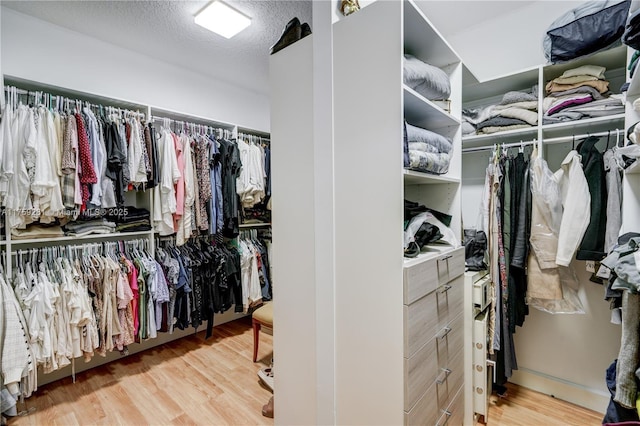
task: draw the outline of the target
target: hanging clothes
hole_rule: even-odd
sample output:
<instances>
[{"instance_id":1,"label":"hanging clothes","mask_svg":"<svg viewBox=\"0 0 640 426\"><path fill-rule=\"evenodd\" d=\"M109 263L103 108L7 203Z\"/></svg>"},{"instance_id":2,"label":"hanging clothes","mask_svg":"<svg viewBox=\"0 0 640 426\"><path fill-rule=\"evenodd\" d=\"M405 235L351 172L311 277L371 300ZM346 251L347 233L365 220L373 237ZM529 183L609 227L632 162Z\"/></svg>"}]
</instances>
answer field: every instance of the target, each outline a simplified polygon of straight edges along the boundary
<instances>
[{"instance_id":1,"label":"hanging clothes","mask_svg":"<svg viewBox=\"0 0 640 426\"><path fill-rule=\"evenodd\" d=\"M595 145L599 139L595 137L589 137L578 145L577 150L582 157L584 174L588 183L588 188L591 195L590 217L590 221L579 249L576 258L579 260L592 260L601 261L606 255L604 250L606 227L606 211L603 207L607 205L607 189L603 154L599 151Z\"/></svg>"}]
</instances>

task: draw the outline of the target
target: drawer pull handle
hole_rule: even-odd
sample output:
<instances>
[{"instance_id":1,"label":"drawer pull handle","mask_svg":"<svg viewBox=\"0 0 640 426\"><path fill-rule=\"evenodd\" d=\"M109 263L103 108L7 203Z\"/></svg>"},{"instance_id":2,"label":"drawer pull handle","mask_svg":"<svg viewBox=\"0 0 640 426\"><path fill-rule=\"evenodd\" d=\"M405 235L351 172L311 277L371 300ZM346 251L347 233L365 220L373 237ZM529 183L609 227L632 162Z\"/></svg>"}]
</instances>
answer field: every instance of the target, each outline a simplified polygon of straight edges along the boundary
<instances>
[{"instance_id":1,"label":"drawer pull handle","mask_svg":"<svg viewBox=\"0 0 640 426\"><path fill-rule=\"evenodd\" d=\"M440 261L444 261L449 259L453 257L453 255L449 255L445 256L439 259Z\"/></svg>"},{"instance_id":2,"label":"drawer pull handle","mask_svg":"<svg viewBox=\"0 0 640 426\"><path fill-rule=\"evenodd\" d=\"M452 414L450 411L446 410L444 410L443 413L445 417L444 421L442 424L438 423L437 426L445 426L448 422L452 415Z\"/></svg>"},{"instance_id":3,"label":"drawer pull handle","mask_svg":"<svg viewBox=\"0 0 640 426\"><path fill-rule=\"evenodd\" d=\"M440 290L440 293L443 294L449 291L452 287L453 286L446 284L448 285L443 285Z\"/></svg>"},{"instance_id":4,"label":"drawer pull handle","mask_svg":"<svg viewBox=\"0 0 640 426\"><path fill-rule=\"evenodd\" d=\"M444 368L438 377L437 376L436 382L438 385L442 385L447 379L450 374L451 374L452 370L448 369L449 368Z\"/></svg>"},{"instance_id":5,"label":"drawer pull handle","mask_svg":"<svg viewBox=\"0 0 640 426\"><path fill-rule=\"evenodd\" d=\"M442 332L439 336L438 335L439 339L443 339L453 330L449 327L445 327L442 331Z\"/></svg>"}]
</instances>

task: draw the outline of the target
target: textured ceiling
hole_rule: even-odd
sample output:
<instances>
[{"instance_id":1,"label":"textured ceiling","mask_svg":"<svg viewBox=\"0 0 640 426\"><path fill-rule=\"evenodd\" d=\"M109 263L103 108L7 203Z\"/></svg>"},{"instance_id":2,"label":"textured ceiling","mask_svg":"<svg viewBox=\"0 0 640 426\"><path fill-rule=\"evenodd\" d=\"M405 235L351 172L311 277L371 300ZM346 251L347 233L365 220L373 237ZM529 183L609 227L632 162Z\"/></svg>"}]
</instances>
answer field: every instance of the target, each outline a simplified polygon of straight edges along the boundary
<instances>
[{"instance_id":1,"label":"textured ceiling","mask_svg":"<svg viewBox=\"0 0 640 426\"><path fill-rule=\"evenodd\" d=\"M311 1L277 1L273 0L247 1L226 0L226 2L253 19L250 27L228 40L193 23L193 17L208 1L3 1L1 5L17 11L90 36L209 76L213 78L265 94L269 92L268 65L269 47L278 40L285 25L295 15L303 22L311 22Z\"/></svg>"}]
</instances>

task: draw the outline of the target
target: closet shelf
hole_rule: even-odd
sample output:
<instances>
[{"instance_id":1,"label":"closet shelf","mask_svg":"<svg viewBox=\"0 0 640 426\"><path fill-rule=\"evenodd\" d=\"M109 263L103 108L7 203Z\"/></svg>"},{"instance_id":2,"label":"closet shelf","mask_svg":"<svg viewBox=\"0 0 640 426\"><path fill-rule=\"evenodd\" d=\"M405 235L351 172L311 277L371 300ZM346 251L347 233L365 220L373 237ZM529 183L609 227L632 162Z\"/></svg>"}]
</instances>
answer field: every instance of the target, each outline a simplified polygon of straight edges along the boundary
<instances>
[{"instance_id":1,"label":"closet shelf","mask_svg":"<svg viewBox=\"0 0 640 426\"><path fill-rule=\"evenodd\" d=\"M534 127L511 130L498 133L466 136L462 138L463 147L476 147L489 145L495 143L501 143L516 142L524 139L529 140L537 137L537 134L538 126L532 126Z\"/></svg>"},{"instance_id":2,"label":"closet shelf","mask_svg":"<svg viewBox=\"0 0 640 426\"><path fill-rule=\"evenodd\" d=\"M404 169L403 172L404 180L405 184L419 185L424 184L431 184L454 183L460 183L460 178L457 178L444 175L438 175L420 172Z\"/></svg>"},{"instance_id":3,"label":"closet shelf","mask_svg":"<svg viewBox=\"0 0 640 426\"><path fill-rule=\"evenodd\" d=\"M92 234L84 236L66 236L51 238L39 238L15 240L10 241L11 246L25 245L37 243L65 243L77 241L84 242L90 242L94 240L97 242L107 239L111 240L116 239L131 239L143 237L149 237L153 231L121 232L106 234Z\"/></svg>"},{"instance_id":4,"label":"closet shelf","mask_svg":"<svg viewBox=\"0 0 640 426\"><path fill-rule=\"evenodd\" d=\"M244 223L239 225L239 228L253 228L266 227L270 227L271 225L271 223Z\"/></svg>"},{"instance_id":5,"label":"closet shelf","mask_svg":"<svg viewBox=\"0 0 640 426\"><path fill-rule=\"evenodd\" d=\"M427 99L406 85L403 85L404 97L404 112L405 118L409 123L431 129L435 129L460 125L460 120L456 118L437 105L433 102Z\"/></svg>"},{"instance_id":6,"label":"closet shelf","mask_svg":"<svg viewBox=\"0 0 640 426\"><path fill-rule=\"evenodd\" d=\"M604 132L615 128L624 129L625 114L616 114L607 116L546 125L541 126L543 140L547 139L575 134ZM496 143L506 143L531 140L537 137L538 125L530 128L519 129L486 135L475 135L463 137L463 147L468 148L472 148L490 145Z\"/></svg>"},{"instance_id":7,"label":"closet shelf","mask_svg":"<svg viewBox=\"0 0 640 426\"><path fill-rule=\"evenodd\" d=\"M615 127L622 129L624 129L624 125L625 113L619 114L580 120L572 121L564 123L559 123L542 126L543 138L550 138L568 135L578 133L586 133L593 132L593 133L610 130Z\"/></svg>"},{"instance_id":8,"label":"closet shelf","mask_svg":"<svg viewBox=\"0 0 640 426\"><path fill-rule=\"evenodd\" d=\"M405 54L410 54L417 57L431 65L441 68L460 62L459 56L451 46L431 23L416 3L412 0L404 1L404 46Z\"/></svg>"}]
</instances>

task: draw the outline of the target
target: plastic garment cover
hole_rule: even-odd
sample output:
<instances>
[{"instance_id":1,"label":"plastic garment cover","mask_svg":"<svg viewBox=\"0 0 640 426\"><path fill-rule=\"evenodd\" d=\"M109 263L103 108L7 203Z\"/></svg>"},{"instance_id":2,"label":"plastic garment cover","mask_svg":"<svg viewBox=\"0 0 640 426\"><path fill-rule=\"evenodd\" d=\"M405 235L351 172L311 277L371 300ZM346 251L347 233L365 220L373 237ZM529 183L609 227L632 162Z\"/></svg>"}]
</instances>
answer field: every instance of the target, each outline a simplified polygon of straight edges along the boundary
<instances>
[{"instance_id":1,"label":"plastic garment cover","mask_svg":"<svg viewBox=\"0 0 640 426\"><path fill-rule=\"evenodd\" d=\"M543 41L543 51L548 61L552 63L562 63L603 50L620 41L624 31L631 0L597 0L587 2L569 11L554 21L550 26Z\"/></svg>"},{"instance_id":2,"label":"plastic garment cover","mask_svg":"<svg viewBox=\"0 0 640 426\"><path fill-rule=\"evenodd\" d=\"M439 220L430 212L423 212L412 218L407 227L404 233L404 248L407 249L411 243L415 242L416 234L424 222L426 222L436 226L442 235L441 241L445 242L454 247L461 246L453 231Z\"/></svg>"},{"instance_id":3,"label":"plastic garment cover","mask_svg":"<svg viewBox=\"0 0 640 426\"><path fill-rule=\"evenodd\" d=\"M559 232L562 219L562 201L560 188L545 160L539 157L537 149L533 151L531 158L530 172L531 176L532 209L531 218L531 241L532 253L528 261L528 276L527 303L534 308L551 313L585 313L578 295L579 283L571 266L567 267L558 266L555 261L557 253Z\"/></svg>"}]
</instances>

